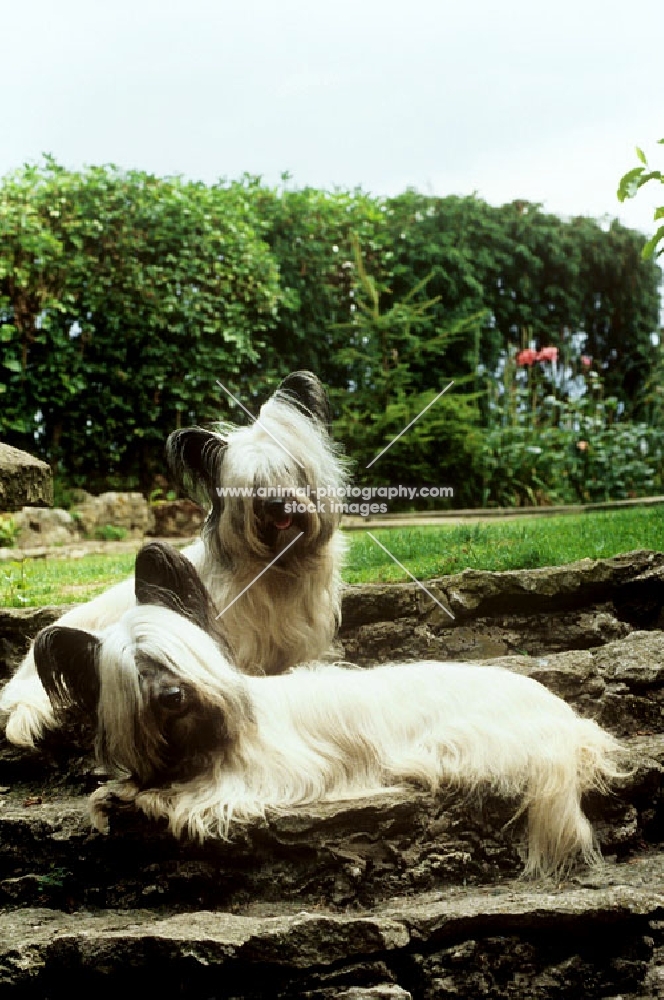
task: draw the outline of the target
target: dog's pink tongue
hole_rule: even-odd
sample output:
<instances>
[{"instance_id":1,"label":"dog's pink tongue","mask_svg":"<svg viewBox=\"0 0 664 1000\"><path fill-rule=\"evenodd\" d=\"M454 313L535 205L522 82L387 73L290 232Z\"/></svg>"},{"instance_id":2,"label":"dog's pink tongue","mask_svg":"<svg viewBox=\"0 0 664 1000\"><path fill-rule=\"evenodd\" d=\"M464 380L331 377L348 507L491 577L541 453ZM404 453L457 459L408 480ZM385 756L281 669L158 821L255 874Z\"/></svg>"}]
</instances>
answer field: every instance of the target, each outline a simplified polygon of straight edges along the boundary
<instances>
[{"instance_id":1,"label":"dog's pink tongue","mask_svg":"<svg viewBox=\"0 0 664 1000\"><path fill-rule=\"evenodd\" d=\"M292 520L290 517L287 517L282 520L278 521L274 521L275 527L279 530L286 530L291 526Z\"/></svg>"}]
</instances>

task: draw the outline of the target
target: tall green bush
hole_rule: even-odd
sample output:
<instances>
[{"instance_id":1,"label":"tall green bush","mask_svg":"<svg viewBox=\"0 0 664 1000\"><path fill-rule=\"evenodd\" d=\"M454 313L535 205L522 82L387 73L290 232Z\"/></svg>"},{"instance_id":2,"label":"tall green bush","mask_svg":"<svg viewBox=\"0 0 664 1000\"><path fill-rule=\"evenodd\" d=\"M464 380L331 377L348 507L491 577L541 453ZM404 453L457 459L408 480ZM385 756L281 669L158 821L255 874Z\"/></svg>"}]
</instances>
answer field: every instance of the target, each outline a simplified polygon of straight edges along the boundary
<instances>
[{"instance_id":1,"label":"tall green bush","mask_svg":"<svg viewBox=\"0 0 664 1000\"><path fill-rule=\"evenodd\" d=\"M351 387L335 394L341 415L335 427L357 463L358 482L374 485L390 484L452 486L456 505L468 505L476 492L479 440L477 396L463 389L469 379L465 372L456 373L455 384L441 396L451 379L438 382L438 367L454 342L465 339L473 343L482 314L454 320L448 327L431 332L430 319L440 300L426 296L431 277L425 277L400 299L385 295L386 290L367 269L358 239L353 244L355 287L355 307L352 320L343 328L347 331L347 345L339 355L356 375ZM430 367L431 371L426 382L421 373Z\"/></svg>"},{"instance_id":2,"label":"tall green bush","mask_svg":"<svg viewBox=\"0 0 664 1000\"><path fill-rule=\"evenodd\" d=\"M58 473L61 491L79 485L94 489L139 485L147 491L163 467L163 443L171 429L186 423L209 423L220 417L244 420L215 383L219 377L254 411L289 370L311 368L332 390L337 435L361 469L454 378L454 385L367 474L372 480L451 481L459 504L471 505L500 492L508 503L550 499L558 488L549 473L557 461L559 421L550 428L551 449L533 465L534 441L524 446L525 424L507 424L491 455L481 448L498 433L491 393L499 360L533 344L557 346L563 364L574 365L582 330L609 397L618 400L614 422L623 426L626 414L652 423L661 406L656 383L657 355L651 335L657 324L659 270L640 256L645 239L614 222L607 231L590 219L563 221L524 201L496 208L475 197L436 198L411 191L384 200L360 191L294 189L287 179L275 189L253 177L207 185L104 166L69 172L48 157L42 164L24 167L0 181L0 437L46 458ZM498 472L483 471L481 455L498 464L500 448L509 456L513 486L496 486ZM648 478L637 470L628 474L627 493ZM607 475L620 464L606 443ZM569 487L574 495L601 491L598 485Z\"/></svg>"},{"instance_id":3,"label":"tall green bush","mask_svg":"<svg viewBox=\"0 0 664 1000\"><path fill-rule=\"evenodd\" d=\"M236 190L102 167L71 173L49 159L42 166L25 168L4 179L0 189L0 363L4 372L2 433L14 443L42 455L73 484L103 484L126 481L148 485L152 473L162 465L163 443L168 432L183 422L210 420L219 415L220 394L215 377L228 377L255 364L280 301L278 273L270 250L257 234Z\"/></svg>"},{"instance_id":4,"label":"tall green bush","mask_svg":"<svg viewBox=\"0 0 664 1000\"><path fill-rule=\"evenodd\" d=\"M281 303L263 352L262 365L277 379L295 368L314 370L324 383L332 387L347 387L357 375L339 355L347 345L343 324L351 319L355 284L352 239L359 238L371 267L377 273L384 273L389 252L384 226L384 206L381 200L359 191L323 191L311 188L292 189L286 177L279 188L267 188L255 179L248 181L248 192L255 214L261 221L261 233L271 249L280 271Z\"/></svg>"}]
</instances>

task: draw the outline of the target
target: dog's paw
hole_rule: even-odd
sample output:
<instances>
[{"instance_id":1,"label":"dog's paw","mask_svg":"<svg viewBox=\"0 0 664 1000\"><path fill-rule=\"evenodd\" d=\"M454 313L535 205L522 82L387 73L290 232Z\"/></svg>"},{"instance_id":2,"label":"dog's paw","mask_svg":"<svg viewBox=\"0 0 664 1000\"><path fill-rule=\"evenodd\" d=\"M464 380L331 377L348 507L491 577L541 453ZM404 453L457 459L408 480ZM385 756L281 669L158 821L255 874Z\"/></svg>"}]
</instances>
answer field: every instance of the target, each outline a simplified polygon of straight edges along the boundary
<instances>
[{"instance_id":1,"label":"dog's paw","mask_svg":"<svg viewBox=\"0 0 664 1000\"><path fill-rule=\"evenodd\" d=\"M110 830L109 813L111 808L110 797L104 788L100 788L95 791L90 798L88 805L92 828L103 834L108 834Z\"/></svg>"},{"instance_id":2,"label":"dog's paw","mask_svg":"<svg viewBox=\"0 0 664 1000\"><path fill-rule=\"evenodd\" d=\"M34 749L46 730L50 729L55 725L50 704L18 703L2 709L2 714L6 720L5 735L8 742L23 749Z\"/></svg>"},{"instance_id":3,"label":"dog's paw","mask_svg":"<svg viewBox=\"0 0 664 1000\"><path fill-rule=\"evenodd\" d=\"M133 810L135 806L135 800L139 790L132 782L128 781L119 783L110 783L99 788L89 798L89 810L92 827L103 834L108 834L110 830L110 820L111 814L116 814L122 810Z\"/></svg>"}]
</instances>

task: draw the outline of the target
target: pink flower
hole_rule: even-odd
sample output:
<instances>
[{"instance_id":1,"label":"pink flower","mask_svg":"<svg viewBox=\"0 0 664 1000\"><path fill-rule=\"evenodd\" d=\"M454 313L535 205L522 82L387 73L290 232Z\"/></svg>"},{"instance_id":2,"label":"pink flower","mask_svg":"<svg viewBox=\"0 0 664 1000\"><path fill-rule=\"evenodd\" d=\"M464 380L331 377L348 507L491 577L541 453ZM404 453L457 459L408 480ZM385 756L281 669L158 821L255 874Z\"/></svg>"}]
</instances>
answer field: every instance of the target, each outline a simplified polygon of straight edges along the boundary
<instances>
[{"instance_id":1,"label":"pink flower","mask_svg":"<svg viewBox=\"0 0 664 1000\"><path fill-rule=\"evenodd\" d=\"M582 355L580 358L581 363L583 367L587 368L591 367L593 360L591 356L586 355Z\"/></svg>"},{"instance_id":2,"label":"pink flower","mask_svg":"<svg viewBox=\"0 0 664 1000\"><path fill-rule=\"evenodd\" d=\"M545 361L557 362L558 358L558 348L554 347L546 347L541 349L537 355L536 360Z\"/></svg>"},{"instance_id":3,"label":"pink flower","mask_svg":"<svg viewBox=\"0 0 664 1000\"><path fill-rule=\"evenodd\" d=\"M532 366L538 358L537 352L531 349L524 349L516 356L516 365Z\"/></svg>"}]
</instances>

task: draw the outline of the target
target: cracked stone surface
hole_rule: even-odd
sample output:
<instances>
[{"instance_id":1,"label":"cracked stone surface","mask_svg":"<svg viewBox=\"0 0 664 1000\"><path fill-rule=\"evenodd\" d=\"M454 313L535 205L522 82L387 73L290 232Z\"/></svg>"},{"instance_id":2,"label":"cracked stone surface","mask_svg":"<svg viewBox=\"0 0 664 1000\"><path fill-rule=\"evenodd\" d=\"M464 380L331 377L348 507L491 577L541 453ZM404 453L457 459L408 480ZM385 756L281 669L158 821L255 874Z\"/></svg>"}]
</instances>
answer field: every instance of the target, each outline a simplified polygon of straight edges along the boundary
<instances>
[{"instance_id":1,"label":"cracked stone surface","mask_svg":"<svg viewBox=\"0 0 664 1000\"><path fill-rule=\"evenodd\" d=\"M142 817L125 811L113 816L109 837L90 831L85 801L98 782L83 741L60 734L31 754L0 744L0 997L68 997L86 990L103 998L124 989L166 997L307 998L314 1000L396 1000L464 997L664 999L664 708L663 555L640 552L614 559L543 570L495 574L463 573L427 585L456 615L452 622L413 585L349 588L344 602L343 655L368 667L384 659L457 658L494 662L532 676L627 741L633 771L607 795L593 794L584 801L606 858L603 867L578 871L561 883L519 879L518 829L504 829L513 805L489 794L471 799L410 789L360 801L307 808L245 828L227 842L180 843ZM6 675L34 632L57 617L57 608L0 614L0 641Z\"/></svg>"},{"instance_id":2,"label":"cracked stone surface","mask_svg":"<svg viewBox=\"0 0 664 1000\"><path fill-rule=\"evenodd\" d=\"M18 511L25 505L48 506L53 503L53 493L52 472L48 464L21 450L0 442L0 511Z\"/></svg>"}]
</instances>

